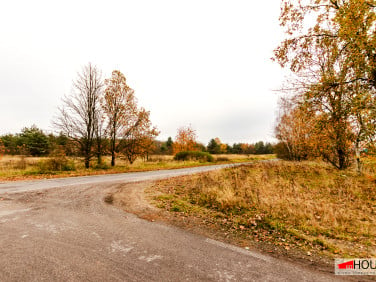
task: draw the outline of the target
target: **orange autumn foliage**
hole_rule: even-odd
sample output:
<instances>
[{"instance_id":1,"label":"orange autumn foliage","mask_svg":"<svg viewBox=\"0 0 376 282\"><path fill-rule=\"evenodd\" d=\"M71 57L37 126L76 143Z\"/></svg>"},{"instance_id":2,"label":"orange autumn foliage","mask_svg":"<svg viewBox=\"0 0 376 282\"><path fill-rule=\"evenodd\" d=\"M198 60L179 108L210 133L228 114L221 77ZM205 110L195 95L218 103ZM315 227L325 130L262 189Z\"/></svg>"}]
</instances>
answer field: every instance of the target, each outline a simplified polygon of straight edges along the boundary
<instances>
[{"instance_id":1,"label":"orange autumn foliage","mask_svg":"<svg viewBox=\"0 0 376 282\"><path fill-rule=\"evenodd\" d=\"M154 139L159 133L156 128L152 126L150 119L150 113L143 108L138 108L137 104L137 100L134 94L134 90L127 85L126 78L119 70L113 70L111 78L105 80L106 88L104 98L102 101L102 105L108 124L107 131L110 138L110 151L112 156L111 165L114 166L117 153L122 152L131 164L135 161L137 157L144 156L148 154L152 148Z\"/></svg>"},{"instance_id":2,"label":"orange autumn foliage","mask_svg":"<svg viewBox=\"0 0 376 282\"><path fill-rule=\"evenodd\" d=\"M146 111L145 109L141 108L137 113L135 122L136 126L131 130L129 132L121 141L121 151L127 158L131 165L135 161L137 157L147 157L148 153L153 149L154 145L154 141L155 137L159 135L159 131L154 127L153 128L150 119L150 112Z\"/></svg>"},{"instance_id":3,"label":"orange autumn foliage","mask_svg":"<svg viewBox=\"0 0 376 282\"><path fill-rule=\"evenodd\" d=\"M181 127L179 128L173 144L173 153L175 154L184 151L198 151L199 149L197 145L197 136L195 130L190 126L186 126L188 127Z\"/></svg>"},{"instance_id":4,"label":"orange autumn foliage","mask_svg":"<svg viewBox=\"0 0 376 282\"><path fill-rule=\"evenodd\" d=\"M314 156L314 146L316 139L313 118L305 108L297 106L292 102L294 101L284 98L280 98L280 115L278 118L278 122L275 131L276 138L282 143L288 154L284 157L292 160L304 160Z\"/></svg>"},{"instance_id":5,"label":"orange autumn foliage","mask_svg":"<svg viewBox=\"0 0 376 282\"><path fill-rule=\"evenodd\" d=\"M1 159L5 152L5 147L1 139L0 140L0 159Z\"/></svg>"},{"instance_id":6,"label":"orange autumn foliage","mask_svg":"<svg viewBox=\"0 0 376 282\"><path fill-rule=\"evenodd\" d=\"M281 25L285 30L287 39L283 40L275 51L274 60L278 62L281 66L290 68L295 78L289 86L300 104L295 104L295 110L302 105L309 111L314 122L314 148L324 159L340 169L348 168L356 155L359 170L360 166L360 152L362 147L367 146L375 140L376 109L373 105L376 98L376 38L374 28L376 24L376 0L351 0L339 1L317 0L283 0L280 18ZM280 121L284 123L294 122L303 125L299 121L301 116L293 110Z\"/></svg>"}]
</instances>

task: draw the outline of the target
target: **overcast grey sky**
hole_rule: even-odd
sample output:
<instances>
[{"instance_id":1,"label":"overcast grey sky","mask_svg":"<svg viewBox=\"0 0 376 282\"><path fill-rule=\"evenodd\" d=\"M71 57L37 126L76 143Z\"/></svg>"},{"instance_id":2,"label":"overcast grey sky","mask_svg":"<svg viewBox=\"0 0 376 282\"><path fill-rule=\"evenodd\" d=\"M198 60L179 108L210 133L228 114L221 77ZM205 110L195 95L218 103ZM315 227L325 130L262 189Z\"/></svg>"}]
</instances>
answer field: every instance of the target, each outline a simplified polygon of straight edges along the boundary
<instances>
[{"instance_id":1,"label":"overcast grey sky","mask_svg":"<svg viewBox=\"0 0 376 282\"><path fill-rule=\"evenodd\" d=\"M20 132L21 128L34 124L43 129L53 130L51 122L64 94L70 93L73 80L84 65L90 62L102 69L104 77L109 77L113 69L118 69L126 75L129 86L134 89L140 105L151 111L152 121L162 133L158 139L164 140L170 135L174 138L178 127L191 124L196 131L201 142L207 143L210 138L218 137L226 143L272 140L277 100L277 95L273 90L281 87L283 76L281 68L270 60L273 50L284 36L278 24L280 0L257 1L245 0L198 0L182 1L178 0L88 1L73 0L57 1L26 0L22 1L2 1L0 12L0 93L1 97L0 112L0 134Z\"/></svg>"}]
</instances>

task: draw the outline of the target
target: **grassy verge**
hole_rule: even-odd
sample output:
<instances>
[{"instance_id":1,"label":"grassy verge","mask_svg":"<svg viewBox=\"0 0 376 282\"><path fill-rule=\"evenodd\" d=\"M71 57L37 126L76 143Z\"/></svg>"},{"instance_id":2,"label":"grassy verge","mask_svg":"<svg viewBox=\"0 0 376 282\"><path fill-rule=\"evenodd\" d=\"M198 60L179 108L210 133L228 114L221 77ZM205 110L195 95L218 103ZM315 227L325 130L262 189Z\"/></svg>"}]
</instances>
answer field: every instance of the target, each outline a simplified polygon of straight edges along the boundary
<instances>
[{"instance_id":1,"label":"grassy verge","mask_svg":"<svg viewBox=\"0 0 376 282\"><path fill-rule=\"evenodd\" d=\"M276 155L217 155L214 162L186 161L174 161L172 156L152 156L147 160L138 159L131 166L124 158L118 158L115 168L110 166L110 157L103 157L103 164L99 165L94 165L88 169L84 168L82 158L53 157L51 158L45 157L37 158L33 157L17 156L5 156L0 159L0 181L22 180L48 178L78 176L104 174L132 172L182 168L209 165L227 163L233 163L274 158Z\"/></svg>"},{"instance_id":2,"label":"grassy verge","mask_svg":"<svg viewBox=\"0 0 376 282\"><path fill-rule=\"evenodd\" d=\"M376 183L373 177L356 175L353 171L338 171L323 163L311 162L294 163L293 162L272 162L256 163L246 166L160 181L156 182L147 192L155 205L185 220L190 217L227 237L235 237L244 245L256 245L267 243L269 250L282 250L286 252L297 252L306 256L331 257L376 257Z\"/></svg>"}]
</instances>

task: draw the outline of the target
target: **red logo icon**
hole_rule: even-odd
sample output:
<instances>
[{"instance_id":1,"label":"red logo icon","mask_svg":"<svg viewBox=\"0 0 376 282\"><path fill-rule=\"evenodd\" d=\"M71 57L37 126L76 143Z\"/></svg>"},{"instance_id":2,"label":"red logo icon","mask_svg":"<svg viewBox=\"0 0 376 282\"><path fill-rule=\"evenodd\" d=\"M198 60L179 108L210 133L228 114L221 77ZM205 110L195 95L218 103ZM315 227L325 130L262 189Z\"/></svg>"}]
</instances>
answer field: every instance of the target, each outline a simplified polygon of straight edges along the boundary
<instances>
[{"instance_id":1,"label":"red logo icon","mask_svg":"<svg viewBox=\"0 0 376 282\"><path fill-rule=\"evenodd\" d=\"M349 261L347 262L338 264L338 269L354 269L354 261Z\"/></svg>"}]
</instances>

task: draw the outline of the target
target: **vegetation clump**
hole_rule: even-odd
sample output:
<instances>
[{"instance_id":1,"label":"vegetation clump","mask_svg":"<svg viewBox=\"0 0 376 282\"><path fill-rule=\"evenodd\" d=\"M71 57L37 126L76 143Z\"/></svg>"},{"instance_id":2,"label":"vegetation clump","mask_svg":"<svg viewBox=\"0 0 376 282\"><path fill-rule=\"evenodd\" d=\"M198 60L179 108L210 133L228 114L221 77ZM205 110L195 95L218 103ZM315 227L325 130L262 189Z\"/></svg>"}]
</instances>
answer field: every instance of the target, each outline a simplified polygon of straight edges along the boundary
<instances>
[{"instance_id":1,"label":"vegetation clump","mask_svg":"<svg viewBox=\"0 0 376 282\"><path fill-rule=\"evenodd\" d=\"M213 156L210 154L206 152L196 151L180 151L182 152L178 152L174 157L174 160L180 161L197 160L204 162L213 162L214 160Z\"/></svg>"},{"instance_id":2,"label":"vegetation clump","mask_svg":"<svg viewBox=\"0 0 376 282\"><path fill-rule=\"evenodd\" d=\"M64 153L62 150L56 150L50 158L40 160L38 164L40 174L41 173L45 173L61 171L72 171L76 170L74 161L70 160Z\"/></svg>"},{"instance_id":3,"label":"vegetation clump","mask_svg":"<svg viewBox=\"0 0 376 282\"><path fill-rule=\"evenodd\" d=\"M107 194L104 198L104 202L108 204L112 204L114 200L114 198L112 194Z\"/></svg>"}]
</instances>

